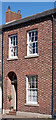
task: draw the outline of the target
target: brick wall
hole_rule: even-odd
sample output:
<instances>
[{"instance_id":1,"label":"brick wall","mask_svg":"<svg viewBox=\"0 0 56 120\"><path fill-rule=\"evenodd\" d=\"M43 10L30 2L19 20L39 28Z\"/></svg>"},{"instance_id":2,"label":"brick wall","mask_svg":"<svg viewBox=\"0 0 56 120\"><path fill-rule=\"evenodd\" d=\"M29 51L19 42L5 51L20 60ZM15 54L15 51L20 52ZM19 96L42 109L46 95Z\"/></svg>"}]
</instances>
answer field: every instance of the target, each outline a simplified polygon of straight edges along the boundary
<instances>
[{"instance_id":1,"label":"brick wall","mask_svg":"<svg viewBox=\"0 0 56 120\"><path fill-rule=\"evenodd\" d=\"M54 28L54 116L56 116L56 19L55 17Z\"/></svg>"},{"instance_id":2,"label":"brick wall","mask_svg":"<svg viewBox=\"0 0 56 120\"><path fill-rule=\"evenodd\" d=\"M22 26L17 29L13 29L12 27L12 30L6 31L4 32L4 36L3 40L4 38L3 47L4 47L3 52L3 73L4 71L3 78L3 107L4 109L8 109L7 103L7 99L6 99L7 97L6 90L10 90L9 89L9 88L7 89L8 85L7 78L8 73L11 71L15 72L15 73L17 76L17 110L20 111L36 112L37 113L52 114L52 21L50 20L45 21L47 20L40 22L31 25L27 25L26 23L26 25L22 27ZM26 75L38 75L38 102L39 106L25 106L26 100ZM27 54L27 31L30 30L34 29L37 28L38 32L38 52L39 56L37 58L33 58L25 59L25 57ZM8 35L11 35L16 34L17 32L18 40L18 60L14 60L10 61L7 60L8 48L9 40Z\"/></svg>"},{"instance_id":3,"label":"brick wall","mask_svg":"<svg viewBox=\"0 0 56 120\"><path fill-rule=\"evenodd\" d=\"M2 78L2 34L0 32L0 82Z\"/></svg>"},{"instance_id":4,"label":"brick wall","mask_svg":"<svg viewBox=\"0 0 56 120\"><path fill-rule=\"evenodd\" d=\"M22 15L21 15L19 10L18 13L13 12L8 10L6 13L6 23L9 22L13 21L14 20L18 20L22 18Z\"/></svg>"}]
</instances>

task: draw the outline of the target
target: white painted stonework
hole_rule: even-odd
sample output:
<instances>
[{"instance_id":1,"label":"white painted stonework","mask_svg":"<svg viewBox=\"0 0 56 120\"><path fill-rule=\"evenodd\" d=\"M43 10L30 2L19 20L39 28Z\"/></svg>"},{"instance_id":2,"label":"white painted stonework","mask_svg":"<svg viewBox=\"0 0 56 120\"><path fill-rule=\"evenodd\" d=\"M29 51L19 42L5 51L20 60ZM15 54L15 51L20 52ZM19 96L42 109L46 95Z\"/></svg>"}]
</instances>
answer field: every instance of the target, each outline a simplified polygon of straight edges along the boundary
<instances>
[{"instance_id":1,"label":"white painted stonework","mask_svg":"<svg viewBox=\"0 0 56 120\"><path fill-rule=\"evenodd\" d=\"M15 110L16 108L16 92L15 87L16 86L12 85L12 105L14 108Z\"/></svg>"},{"instance_id":2,"label":"white painted stonework","mask_svg":"<svg viewBox=\"0 0 56 120\"><path fill-rule=\"evenodd\" d=\"M0 62L1 64L1 60L0 58Z\"/></svg>"},{"instance_id":3,"label":"white painted stonework","mask_svg":"<svg viewBox=\"0 0 56 120\"><path fill-rule=\"evenodd\" d=\"M2 112L2 88L0 84L0 115Z\"/></svg>"}]
</instances>

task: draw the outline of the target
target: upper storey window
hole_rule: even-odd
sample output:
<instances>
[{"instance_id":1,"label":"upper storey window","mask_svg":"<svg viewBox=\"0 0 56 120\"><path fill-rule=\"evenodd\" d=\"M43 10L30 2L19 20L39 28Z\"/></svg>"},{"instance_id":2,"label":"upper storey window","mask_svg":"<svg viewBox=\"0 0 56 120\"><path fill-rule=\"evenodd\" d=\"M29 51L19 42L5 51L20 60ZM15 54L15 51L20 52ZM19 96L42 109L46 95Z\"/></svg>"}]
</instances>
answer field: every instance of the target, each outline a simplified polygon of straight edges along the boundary
<instances>
[{"instance_id":1,"label":"upper storey window","mask_svg":"<svg viewBox=\"0 0 56 120\"><path fill-rule=\"evenodd\" d=\"M9 58L13 58L17 57L17 35L13 35L9 37Z\"/></svg>"},{"instance_id":2,"label":"upper storey window","mask_svg":"<svg viewBox=\"0 0 56 120\"><path fill-rule=\"evenodd\" d=\"M37 46L37 29L29 31L27 33L27 56L30 55L34 55L32 54L36 55L38 51L37 48L38 44Z\"/></svg>"}]
</instances>

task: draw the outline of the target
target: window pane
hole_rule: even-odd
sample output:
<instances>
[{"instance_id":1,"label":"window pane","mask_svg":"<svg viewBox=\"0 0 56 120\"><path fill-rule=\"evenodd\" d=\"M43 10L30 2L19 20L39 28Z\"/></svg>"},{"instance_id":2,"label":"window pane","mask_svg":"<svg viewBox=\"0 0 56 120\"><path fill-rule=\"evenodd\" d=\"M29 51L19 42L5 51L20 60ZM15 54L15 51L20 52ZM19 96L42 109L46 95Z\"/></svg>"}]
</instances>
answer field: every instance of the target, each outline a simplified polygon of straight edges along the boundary
<instances>
[{"instance_id":1,"label":"window pane","mask_svg":"<svg viewBox=\"0 0 56 120\"><path fill-rule=\"evenodd\" d=\"M31 82L28 82L28 88L31 88Z\"/></svg>"},{"instance_id":2,"label":"window pane","mask_svg":"<svg viewBox=\"0 0 56 120\"><path fill-rule=\"evenodd\" d=\"M30 102L31 100L31 94L30 96Z\"/></svg>"},{"instance_id":3,"label":"window pane","mask_svg":"<svg viewBox=\"0 0 56 120\"><path fill-rule=\"evenodd\" d=\"M37 35L37 31L35 31L35 35Z\"/></svg>"},{"instance_id":4,"label":"window pane","mask_svg":"<svg viewBox=\"0 0 56 120\"><path fill-rule=\"evenodd\" d=\"M37 82L36 84L36 89L37 87Z\"/></svg>"},{"instance_id":5,"label":"window pane","mask_svg":"<svg viewBox=\"0 0 56 120\"><path fill-rule=\"evenodd\" d=\"M29 43L29 48L32 48L32 42Z\"/></svg>"},{"instance_id":6,"label":"window pane","mask_svg":"<svg viewBox=\"0 0 56 120\"><path fill-rule=\"evenodd\" d=\"M32 36L34 36L34 32L32 32Z\"/></svg>"},{"instance_id":7,"label":"window pane","mask_svg":"<svg viewBox=\"0 0 56 120\"><path fill-rule=\"evenodd\" d=\"M15 56L17 56L17 47L15 47Z\"/></svg>"},{"instance_id":8,"label":"window pane","mask_svg":"<svg viewBox=\"0 0 56 120\"><path fill-rule=\"evenodd\" d=\"M37 46L37 41L36 43L36 48Z\"/></svg>"},{"instance_id":9,"label":"window pane","mask_svg":"<svg viewBox=\"0 0 56 120\"><path fill-rule=\"evenodd\" d=\"M35 36L35 41L37 41L37 36Z\"/></svg>"},{"instance_id":10,"label":"window pane","mask_svg":"<svg viewBox=\"0 0 56 120\"><path fill-rule=\"evenodd\" d=\"M33 96L35 96L35 90L33 90Z\"/></svg>"},{"instance_id":11,"label":"window pane","mask_svg":"<svg viewBox=\"0 0 56 120\"><path fill-rule=\"evenodd\" d=\"M32 87L32 76L31 78L31 89Z\"/></svg>"},{"instance_id":12,"label":"window pane","mask_svg":"<svg viewBox=\"0 0 56 120\"><path fill-rule=\"evenodd\" d=\"M35 48L35 43L33 43L33 48Z\"/></svg>"},{"instance_id":13,"label":"window pane","mask_svg":"<svg viewBox=\"0 0 56 120\"><path fill-rule=\"evenodd\" d=\"M34 81L36 84L36 77L34 77Z\"/></svg>"},{"instance_id":14,"label":"window pane","mask_svg":"<svg viewBox=\"0 0 56 120\"><path fill-rule=\"evenodd\" d=\"M15 39L14 41L14 47L15 45Z\"/></svg>"},{"instance_id":15,"label":"window pane","mask_svg":"<svg viewBox=\"0 0 56 120\"><path fill-rule=\"evenodd\" d=\"M14 39L15 41L15 36L13 37Z\"/></svg>"},{"instance_id":16,"label":"window pane","mask_svg":"<svg viewBox=\"0 0 56 120\"><path fill-rule=\"evenodd\" d=\"M17 34L16 36L16 46L17 44Z\"/></svg>"},{"instance_id":17,"label":"window pane","mask_svg":"<svg viewBox=\"0 0 56 120\"><path fill-rule=\"evenodd\" d=\"M14 36L12 37L13 43L14 46L15 44Z\"/></svg>"},{"instance_id":18,"label":"window pane","mask_svg":"<svg viewBox=\"0 0 56 120\"><path fill-rule=\"evenodd\" d=\"M37 90L35 90L35 96L37 96Z\"/></svg>"},{"instance_id":19,"label":"window pane","mask_svg":"<svg viewBox=\"0 0 56 120\"><path fill-rule=\"evenodd\" d=\"M34 37L32 37L32 43L34 41Z\"/></svg>"},{"instance_id":20,"label":"window pane","mask_svg":"<svg viewBox=\"0 0 56 120\"><path fill-rule=\"evenodd\" d=\"M31 78L32 77L28 76L28 81L31 82Z\"/></svg>"},{"instance_id":21,"label":"window pane","mask_svg":"<svg viewBox=\"0 0 56 120\"><path fill-rule=\"evenodd\" d=\"M31 88L31 77L29 77L28 84L28 88Z\"/></svg>"},{"instance_id":22,"label":"window pane","mask_svg":"<svg viewBox=\"0 0 56 120\"><path fill-rule=\"evenodd\" d=\"M12 43L12 36L11 38L11 45Z\"/></svg>"},{"instance_id":23,"label":"window pane","mask_svg":"<svg viewBox=\"0 0 56 120\"><path fill-rule=\"evenodd\" d=\"M33 96L31 96L31 100L33 103Z\"/></svg>"},{"instance_id":24,"label":"window pane","mask_svg":"<svg viewBox=\"0 0 56 120\"><path fill-rule=\"evenodd\" d=\"M28 96L30 96L30 90L28 90Z\"/></svg>"},{"instance_id":25,"label":"window pane","mask_svg":"<svg viewBox=\"0 0 56 120\"><path fill-rule=\"evenodd\" d=\"M32 91L28 90L28 101L31 101L31 93L30 92Z\"/></svg>"},{"instance_id":26,"label":"window pane","mask_svg":"<svg viewBox=\"0 0 56 120\"><path fill-rule=\"evenodd\" d=\"M34 88L36 88L36 82L34 82Z\"/></svg>"},{"instance_id":27,"label":"window pane","mask_svg":"<svg viewBox=\"0 0 56 120\"><path fill-rule=\"evenodd\" d=\"M30 96L28 96L28 101L30 101Z\"/></svg>"},{"instance_id":28,"label":"window pane","mask_svg":"<svg viewBox=\"0 0 56 120\"><path fill-rule=\"evenodd\" d=\"M34 99L34 102L37 102L37 97L35 95L33 99Z\"/></svg>"},{"instance_id":29,"label":"window pane","mask_svg":"<svg viewBox=\"0 0 56 120\"><path fill-rule=\"evenodd\" d=\"M34 88L34 79L32 77L32 88Z\"/></svg>"},{"instance_id":30,"label":"window pane","mask_svg":"<svg viewBox=\"0 0 56 120\"><path fill-rule=\"evenodd\" d=\"M32 40L30 36L29 38L29 42L32 42Z\"/></svg>"},{"instance_id":31,"label":"window pane","mask_svg":"<svg viewBox=\"0 0 56 120\"><path fill-rule=\"evenodd\" d=\"M36 49L36 54L37 52L37 47Z\"/></svg>"},{"instance_id":32,"label":"window pane","mask_svg":"<svg viewBox=\"0 0 56 120\"><path fill-rule=\"evenodd\" d=\"M29 43L29 53L32 54L32 43Z\"/></svg>"},{"instance_id":33,"label":"window pane","mask_svg":"<svg viewBox=\"0 0 56 120\"><path fill-rule=\"evenodd\" d=\"M31 31L29 34L29 37L31 37Z\"/></svg>"},{"instance_id":34,"label":"window pane","mask_svg":"<svg viewBox=\"0 0 56 120\"><path fill-rule=\"evenodd\" d=\"M31 96L33 96L33 90L31 90Z\"/></svg>"},{"instance_id":35,"label":"window pane","mask_svg":"<svg viewBox=\"0 0 56 120\"><path fill-rule=\"evenodd\" d=\"M11 48L11 56L14 56L14 50L15 49Z\"/></svg>"},{"instance_id":36,"label":"window pane","mask_svg":"<svg viewBox=\"0 0 56 120\"><path fill-rule=\"evenodd\" d=\"M15 57L15 53L14 51L14 55Z\"/></svg>"},{"instance_id":37,"label":"window pane","mask_svg":"<svg viewBox=\"0 0 56 120\"><path fill-rule=\"evenodd\" d=\"M35 49L33 49L33 53L35 53Z\"/></svg>"}]
</instances>

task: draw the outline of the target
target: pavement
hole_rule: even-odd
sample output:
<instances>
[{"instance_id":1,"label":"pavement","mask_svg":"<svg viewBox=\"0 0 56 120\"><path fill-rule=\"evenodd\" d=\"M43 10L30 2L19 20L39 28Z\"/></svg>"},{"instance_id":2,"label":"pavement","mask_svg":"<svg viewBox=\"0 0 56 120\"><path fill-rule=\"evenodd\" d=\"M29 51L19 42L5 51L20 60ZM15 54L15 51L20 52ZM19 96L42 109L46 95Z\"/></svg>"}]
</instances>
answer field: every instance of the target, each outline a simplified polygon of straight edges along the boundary
<instances>
[{"instance_id":1,"label":"pavement","mask_svg":"<svg viewBox=\"0 0 56 120\"><path fill-rule=\"evenodd\" d=\"M43 118L35 118L31 116L32 117L20 115L9 115L4 114L0 115L0 120L53 120L48 118L47 119Z\"/></svg>"},{"instance_id":2,"label":"pavement","mask_svg":"<svg viewBox=\"0 0 56 120\"><path fill-rule=\"evenodd\" d=\"M38 118L31 116L21 115L23 114L16 115L12 115L0 114L0 120L53 120L50 118ZM55 120L56 120L56 119L52 119Z\"/></svg>"},{"instance_id":3,"label":"pavement","mask_svg":"<svg viewBox=\"0 0 56 120\"><path fill-rule=\"evenodd\" d=\"M31 118L3 118L0 120L51 120L49 119L44 119L36 118L38 119L34 118L33 119Z\"/></svg>"},{"instance_id":4,"label":"pavement","mask_svg":"<svg viewBox=\"0 0 56 120\"><path fill-rule=\"evenodd\" d=\"M10 120L8 119L13 120L19 119L22 120L32 120L30 119L35 120L46 120L48 119L42 118L35 118L31 116L32 117L20 115L11 115L1 114L0 116L0 120ZM52 119L50 119L47 120L51 120Z\"/></svg>"}]
</instances>

